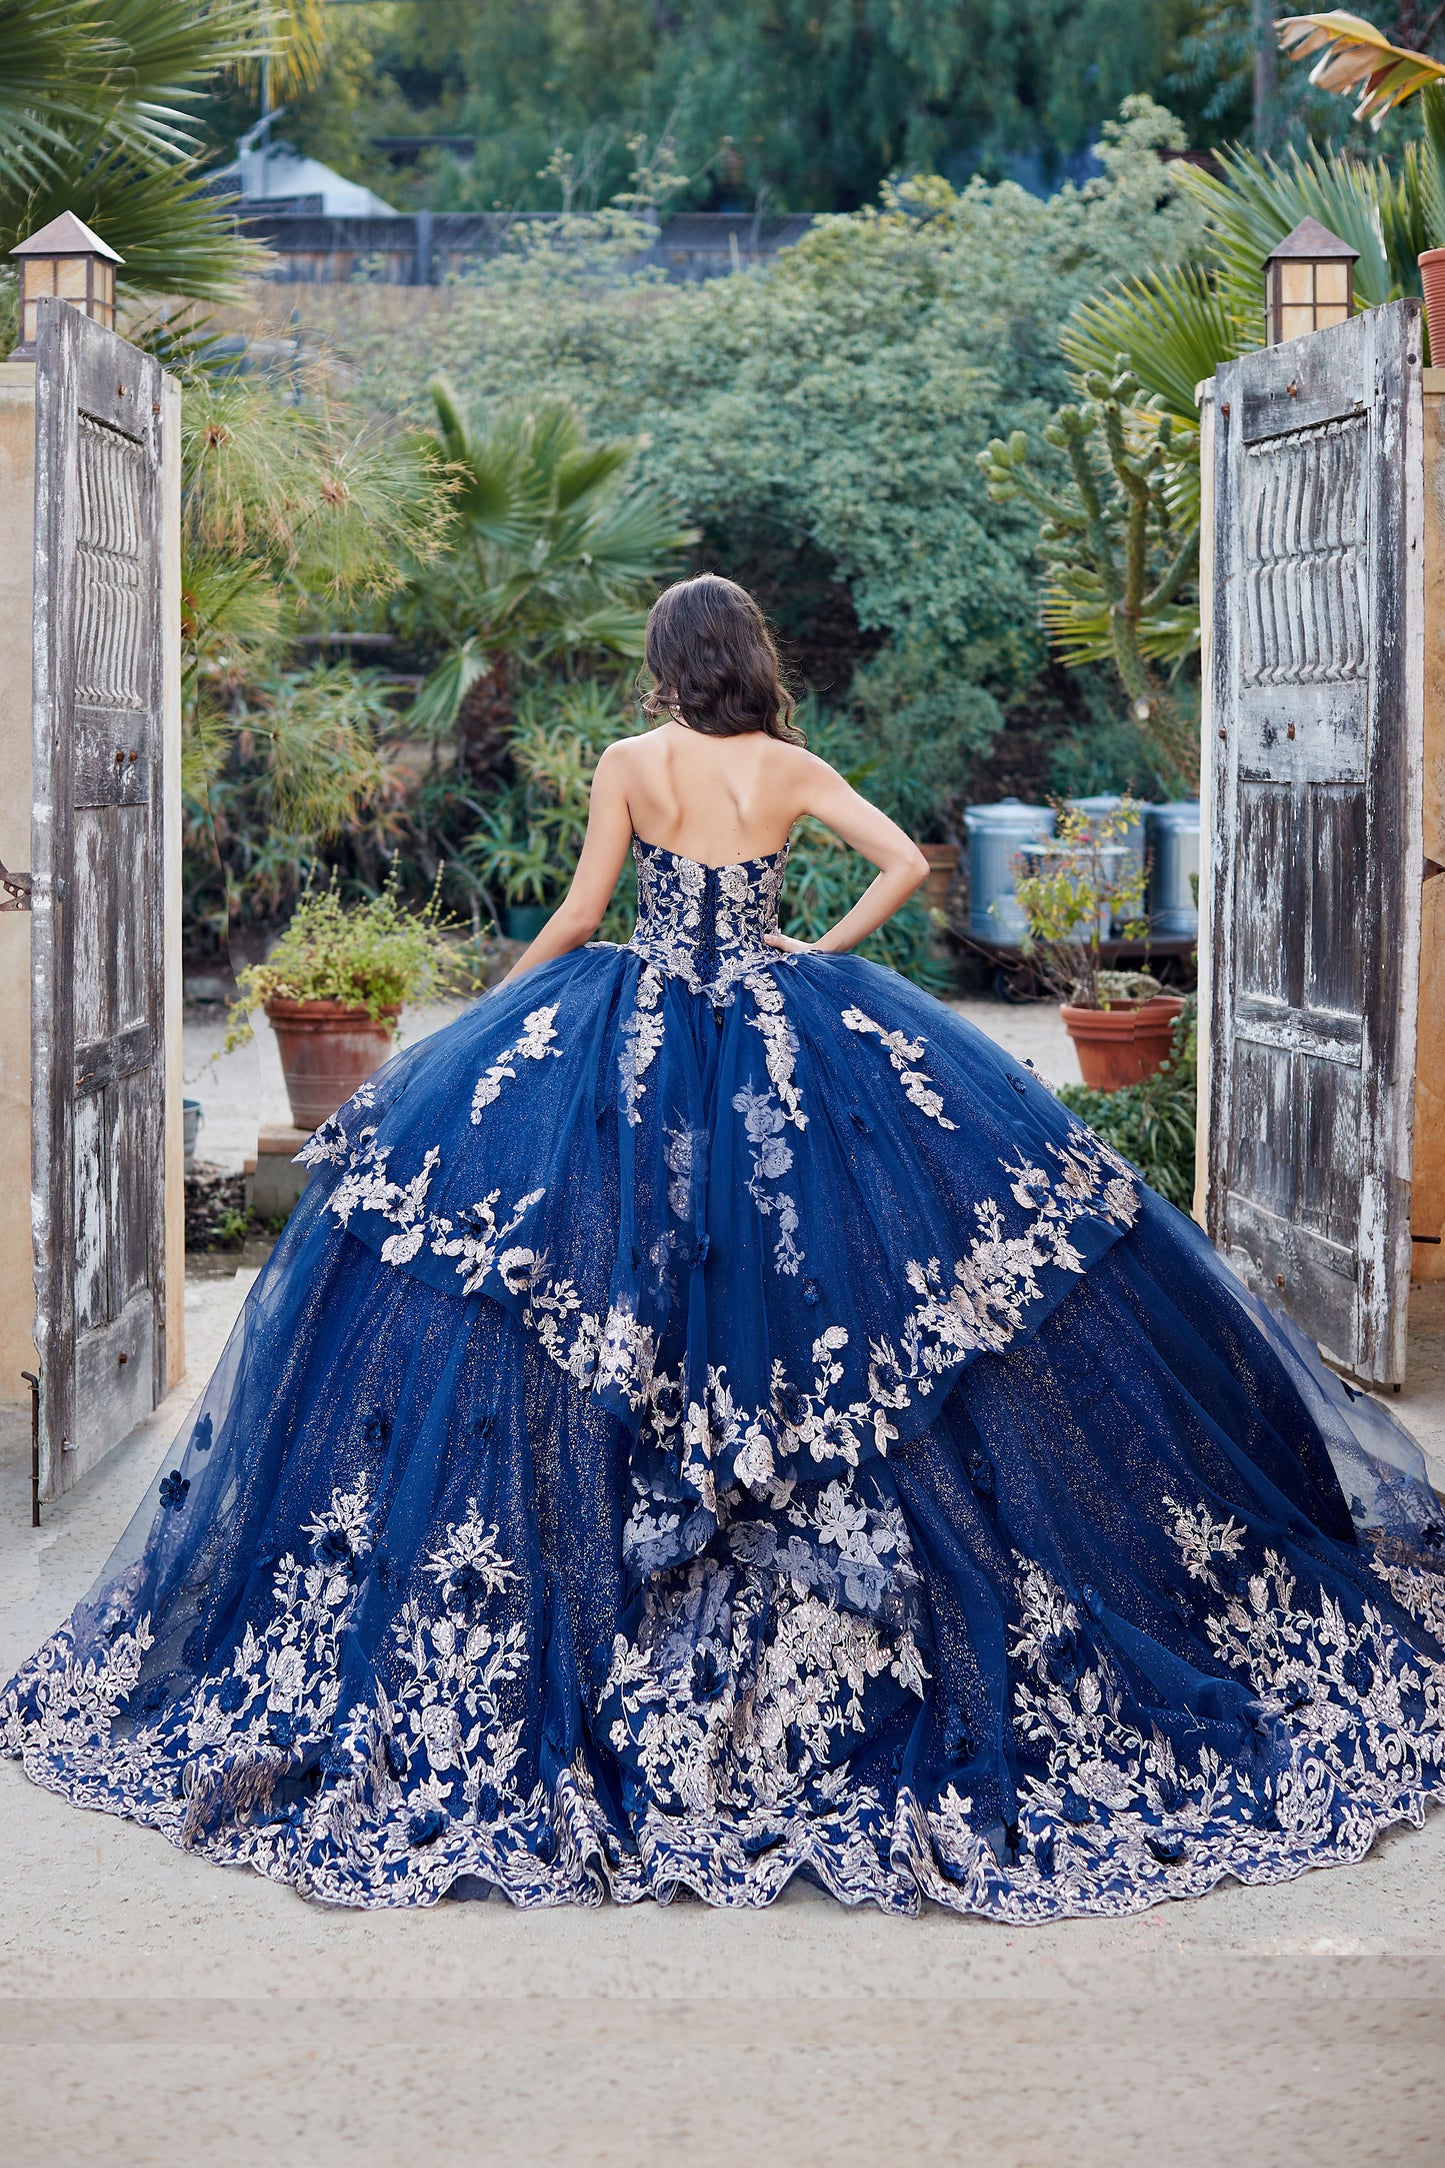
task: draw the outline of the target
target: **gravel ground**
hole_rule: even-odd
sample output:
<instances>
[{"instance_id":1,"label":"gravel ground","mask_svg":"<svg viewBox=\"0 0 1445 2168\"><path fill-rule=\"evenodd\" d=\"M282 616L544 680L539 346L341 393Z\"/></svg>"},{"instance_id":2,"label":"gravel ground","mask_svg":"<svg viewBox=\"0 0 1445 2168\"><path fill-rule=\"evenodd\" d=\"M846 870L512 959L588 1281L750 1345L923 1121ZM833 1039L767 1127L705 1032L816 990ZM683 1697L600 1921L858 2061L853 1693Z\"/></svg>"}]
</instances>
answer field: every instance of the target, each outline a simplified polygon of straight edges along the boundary
<instances>
[{"instance_id":1,"label":"gravel ground","mask_svg":"<svg viewBox=\"0 0 1445 2168\"><path fill-rule=\"evenodd\" d=\"M802 1888L761 1914L715 1914L694 1903L521 1915L499 1901L420 1912L333 1914L252 1877L178 1854L156 1835L102 1816L84 1818L0 1764L1 2152L10 2168L137 2168L200 2157L212 2168L252 2168L277 2156L379 2168L688 2163L690 2168L1004 2164L1009 2168L1235 2167L1339 2168L1445 2159L1445 1815L1383 1839L1366 1860L1273 1891L1232 1888L1123 1921L1079 1921L1020 1932L932 1912L911 1923L849 1912ZM10 1434L0 1522L0 1666L9 1669L52 1627L99 1569L222 1344L254 1272L215 1267L187 1283L188 1379L151 1421L31 1532L25 1521L22 1440ZM259 1119L284 1119L273 1043L212 1070L205 1155L245 1157ZM1412 1340L1412 1386L1394 1405L1426 1443L1445 1440L1444 1315L1430 1290ZM1062 1082L1055 1016L979 1001L958 1006ZM187 1034L188 1078L211 1050L194 1027Z\"/></svg>"}]
</instances>

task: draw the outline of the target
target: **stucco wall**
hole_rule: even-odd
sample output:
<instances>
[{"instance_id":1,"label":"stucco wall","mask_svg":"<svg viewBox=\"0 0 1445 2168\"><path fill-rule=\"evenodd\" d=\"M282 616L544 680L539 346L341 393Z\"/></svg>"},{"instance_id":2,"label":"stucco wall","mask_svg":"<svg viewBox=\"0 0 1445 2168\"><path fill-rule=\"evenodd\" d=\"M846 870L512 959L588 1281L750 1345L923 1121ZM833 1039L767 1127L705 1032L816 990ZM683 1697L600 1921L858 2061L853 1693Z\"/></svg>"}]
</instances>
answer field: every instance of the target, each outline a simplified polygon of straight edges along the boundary
<instances>
[{"instance_id":1,"label":"stucco wall","mask_svg":"<svg viewBox=\"0 0 1445 2168\"><path fill-rule=\"evenodd\" d=\"M30 867L31 737L31 614L33 565L34 447L34 364L0 363L0 859L12 870ZM31 1270L29 1075L30 1013L30 921L27 913L0 913L0 1403L29 1399L20 1372L35 1367Z\"/></svg>"},{"instance_id":2,"label":"stucco wall","mask_svg":"<svg viewBox=\"0 0 1445 2168\"><path fill-rule=\"evenodd\" d=\"M1424 371L1425 649L1422 841L1424 859L1445 866L1445 368ZM1421 948L1411 1222L1414 1236L1445 1237L1445 872L1423 881ZM1412 1242L1412 1276L1421 1280L1445 1280L1445 1240Z\"/></svg>"}]
</instances>

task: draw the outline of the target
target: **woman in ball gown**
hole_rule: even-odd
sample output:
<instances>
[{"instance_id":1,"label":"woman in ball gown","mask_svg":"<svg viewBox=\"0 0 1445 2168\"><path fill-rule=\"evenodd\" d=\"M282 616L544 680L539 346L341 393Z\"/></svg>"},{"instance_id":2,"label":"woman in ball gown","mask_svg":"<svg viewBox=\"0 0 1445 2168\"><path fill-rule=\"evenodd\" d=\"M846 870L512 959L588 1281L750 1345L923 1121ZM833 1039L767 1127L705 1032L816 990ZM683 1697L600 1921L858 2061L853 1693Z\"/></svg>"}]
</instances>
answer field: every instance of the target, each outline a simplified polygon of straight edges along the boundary
<instances>
[{"instance_id":1,"label":"woman in ball gown","mask_svg":"<svg viewBox=\"0 0 1445 2168\"><path fill-rule=\"evenodd\" d=\"M796 741L766 624L743 590L709 575L670 588L649 620L652 730L604 753L572 891L500 987L441 1033L396 1057L307 1142L310 1182L193 1417L99 1582L0 1699L4 1744L37 1783L335 1904L379 1907L500 1891L522 1906L671 1897L760 1906L800 1873L844 1901L912 1913L923 1900L1012 1922L1111 1912L1361 1857L1377 1833L1445 1794L1445 1560L1438 1504L1404 1435L1244 1290L1194 1227L993 1042L903 980L848 953L916 889L926 863L902 832ZM879 868L857 905L813 945L777 932L790 831L811 814ZM629 848L638 866L637 929L623 947L592 940Z\"/></svg>"}]
</instances>

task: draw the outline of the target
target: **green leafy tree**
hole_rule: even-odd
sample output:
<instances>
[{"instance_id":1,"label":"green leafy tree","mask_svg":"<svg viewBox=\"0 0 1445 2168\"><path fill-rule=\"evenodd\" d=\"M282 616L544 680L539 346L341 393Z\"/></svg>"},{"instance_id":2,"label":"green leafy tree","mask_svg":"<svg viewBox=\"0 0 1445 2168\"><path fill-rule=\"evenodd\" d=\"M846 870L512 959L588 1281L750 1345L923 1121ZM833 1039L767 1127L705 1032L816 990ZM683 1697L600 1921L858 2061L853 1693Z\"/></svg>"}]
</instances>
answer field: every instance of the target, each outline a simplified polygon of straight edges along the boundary
<instances>
[{"instance_id":1,"label":"green leafy tree","mask_svg":"<svg viewBox=\"0 0 1445 2168\"><path fill-rule=\"evenodd\" d=\"M424 350L474 409L525 409L545 399L565 398L593 436L640 439L633 473L681 498L702 535L694 559L761 588L786 639L829 704L857 703L879 762L872 788L915 835L946 838L978 764L994 748L1009 710L1030 712L1049 653L1039 618L1037 524L1027 506L994 504L975 460L992 438L1022 427L1036 448L1071 382L1057 339L1072 307L1122 275L1191 258L1202 246L1203 221L1174 162L1162 167L1159 153L1183 143L1177 122L1140 100L1105 132L1102 177L1043 200L1010 183L916 181L889 190L878 208L821 221L800 243L756 271L687 288L628 267L638 228L630 212L574 216L541 240L527 234L439 301L426 320ZM432 405L411 354L381 310L319 290L305 302L306 336L336 336L374 403L421 414Z\"/></svg>"},{"instance_id":2,"label":"green leafy tree","mask_svg":"<svg viewBox=\"0 0 1445 2168\"><path fill-rule=\"evenodd\" d=\"M1036 470L1029 442L1018 433L994 441L981 461L998 501L1028 503L1038 518L1047 574L1044 620L1066 662L1113 662L1138 720L1179 782L1197 784L1197 744L1188 711L1160 681L1154 664L1176 664L1196 646L1200 436L1195 388L1225 362L1263 343L1263 261L1301 220L1311 216L1356 248L1355 304L1369 308L1420 290L1416 257L1426 247L1445 244L1445 64L1392 46L1358 17L1330 15L1292 19L1280 28L1284 42L1322 56L1323 85L1357 90L1377 122L1405 98L1415 100L1423 130L1391 159L1368 160L1315 147L1274 156L1237 147L1220 154L1215 171L1186 168L1179 180L1204 214L1202 262L1148 270L1081 299L1060 339L1083 401L1061 407L1045 436L1068 457L1064 473Z\"/></svg>"},{"instance_id":3,"label":"green leafy tree","mask_svg":"<svg viewBox=\"0 0 1445 2168\"><path fill-rule=\"evenodd\" d=\"M598 206L626 187L636 137L672 142L689 203L843 211L871 202L887 178L933 171L961 180L976 171L1046 184L1088 148L1126 95L1157 90L1181 62L1181 40L1198 14L1192 0L1051 0L1027 9L989 10L951 0L918 0L905 10L886 0L741 0L722 10L710 0L544 0L427 0L390 9L371 34L379 132L465 130L476 138L473 156L413 169L426 198L440 208Z\"/></svg>"}]
</instances>

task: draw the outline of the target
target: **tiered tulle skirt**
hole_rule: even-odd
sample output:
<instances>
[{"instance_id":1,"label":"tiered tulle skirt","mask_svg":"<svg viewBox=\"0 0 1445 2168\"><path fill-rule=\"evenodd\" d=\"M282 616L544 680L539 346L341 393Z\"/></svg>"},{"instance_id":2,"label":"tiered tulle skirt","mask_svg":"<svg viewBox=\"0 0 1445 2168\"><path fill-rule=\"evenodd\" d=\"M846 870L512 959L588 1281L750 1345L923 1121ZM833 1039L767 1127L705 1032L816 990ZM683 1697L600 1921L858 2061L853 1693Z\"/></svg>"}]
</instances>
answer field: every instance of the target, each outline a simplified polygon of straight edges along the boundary
<instances>
[{"instance_id":1,"label":"tiered tulle skirt","mask_svg":"<svg viewBox=\"0 0 1445 2168\"><path fill-rule=\"evenodd\" d=\"M1437 1504L1401 1435L1245 1294L1198 1234L991 1042L896 978L850 958L760 965L716 1004L629 952L596 947L539 970L393 1063L312 1142L313 1178L193 1418L96 1588L8 1686L4 1741L38 1783L340 1905L419 1903L496 1888L525 1905L695 1893L714 1903L765 1904L798 1872L846 1900L911 1912L924 1898L1010 1920L1113 1911L1361 1856L1378 1830L1445 1794L1445 1540Z\"/></svg>"}]
</instances>

